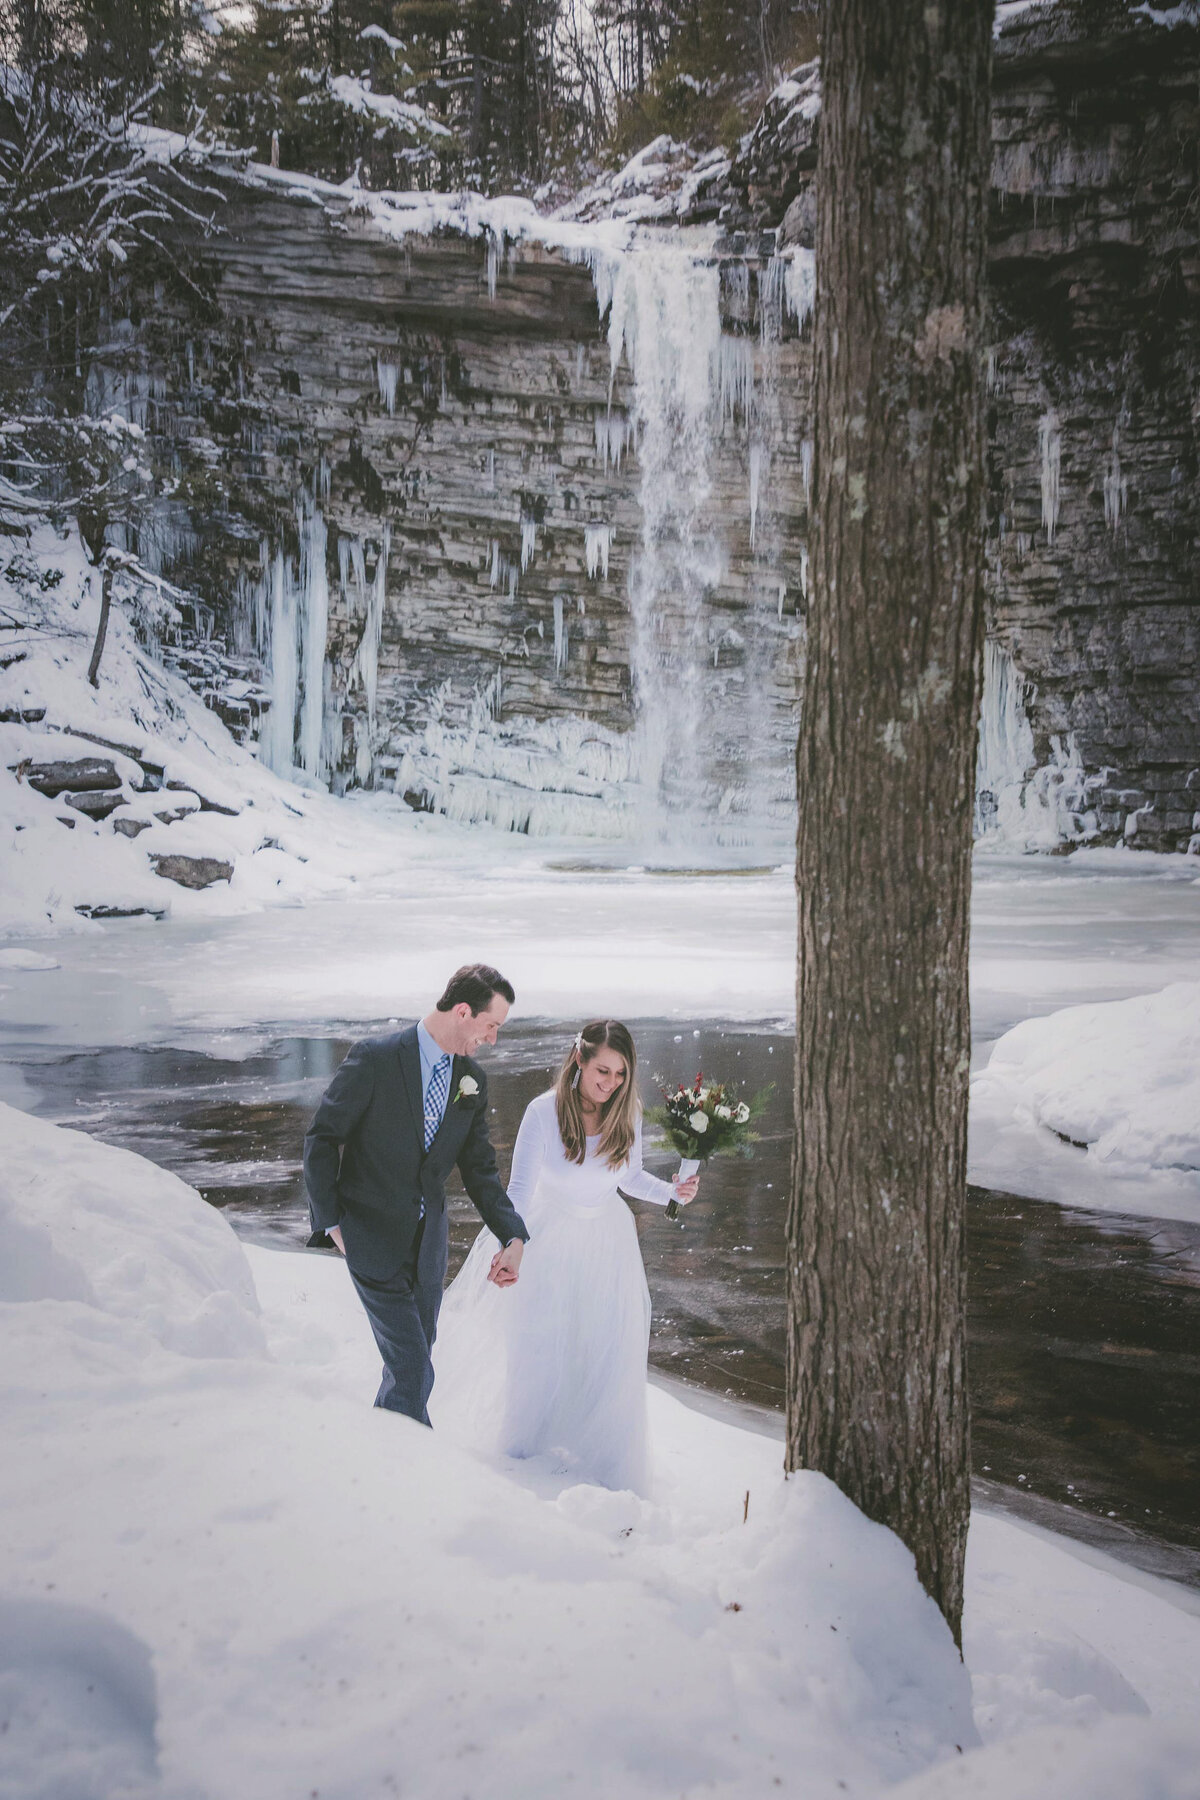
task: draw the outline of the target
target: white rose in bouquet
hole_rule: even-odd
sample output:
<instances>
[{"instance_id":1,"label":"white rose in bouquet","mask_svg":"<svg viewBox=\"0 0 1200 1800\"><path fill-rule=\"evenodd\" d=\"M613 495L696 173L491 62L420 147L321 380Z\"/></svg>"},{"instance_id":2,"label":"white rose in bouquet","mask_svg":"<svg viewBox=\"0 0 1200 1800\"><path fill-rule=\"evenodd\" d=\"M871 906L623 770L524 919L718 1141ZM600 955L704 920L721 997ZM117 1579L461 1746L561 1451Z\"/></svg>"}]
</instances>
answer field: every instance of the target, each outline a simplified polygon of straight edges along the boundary
<instances>
[{"instance_id":1,"label":"white rose in bouquet","mask_svg":"<svg viewBox=\"0 0 1200 1800\"><path fill-rule=\"evenodd\" d=\"M701 1111L697 1110L690 1115L688 1123L697 1134L702 1134L708 1130L709 1122L707 1115Z\"/></svg>"},{"instance_id":2,"label":"white rose in bouquet","mask_svg":"<svg viewBox=\"0 0 1200 1800\"><path fill-rule=\"evenodd\" d=\"M748 1122L750 1115L749 1107L744 1103L740 1103L736 1109L734 1116L736 1124L742 1124Z\"/></svg>"},{"instance_id":3,"label":"white rose in bouquet","mask_svg":"<svg viewBox=\"0 0 1200 1800\"><path fill-rule=\"evenodd\" d=\"M715 1116L720 1119L725 1120L730 1120L733 1116L732 1111L727 1105L717 1105L715 1109Z\"/></svg>"}]
</instances>

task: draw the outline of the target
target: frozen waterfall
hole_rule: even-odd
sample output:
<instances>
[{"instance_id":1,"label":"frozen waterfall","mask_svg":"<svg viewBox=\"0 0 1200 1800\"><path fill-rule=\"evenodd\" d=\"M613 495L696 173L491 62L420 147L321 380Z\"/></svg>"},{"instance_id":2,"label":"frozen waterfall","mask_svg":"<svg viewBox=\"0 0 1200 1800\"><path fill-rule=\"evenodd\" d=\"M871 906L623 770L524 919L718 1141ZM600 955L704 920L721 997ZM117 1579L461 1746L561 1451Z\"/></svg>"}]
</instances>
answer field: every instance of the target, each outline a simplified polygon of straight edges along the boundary
<instances>
[{"instance_id":1,"label":"frozen waterfall","mask_svg":"<svg viewBox=\"0 0 1200 1800\"><path fill-rule=\"evenodd\" d=\"M298 558L293 561L279 546L271 556L263 546L262 569L253 604L253 640L266 668L265 684L272 701L258 741L261 760L276 773L289 775L298 770L319 781L327 772L324 738L327 692L326 645L329 607L326 524L317 502L305 491L297 502Z\"/></svg>"},{"instance_id":2,"label":"frozen waterfall","mask_svg":"<svg viewBox=\"0 0 1200 1800\"><path fill-rule=\"evenodd\" d=\"M1050 738L1048 757L1040 764L1027 709L1033 693L1008 651L995 640L987 639L984 651L984 682L977 758L975 828L977 840L1008 848L1043 849L1087 835L1096 825L1088 810L1084 773L1072 736Z\"/></svg>"}]
</instances>

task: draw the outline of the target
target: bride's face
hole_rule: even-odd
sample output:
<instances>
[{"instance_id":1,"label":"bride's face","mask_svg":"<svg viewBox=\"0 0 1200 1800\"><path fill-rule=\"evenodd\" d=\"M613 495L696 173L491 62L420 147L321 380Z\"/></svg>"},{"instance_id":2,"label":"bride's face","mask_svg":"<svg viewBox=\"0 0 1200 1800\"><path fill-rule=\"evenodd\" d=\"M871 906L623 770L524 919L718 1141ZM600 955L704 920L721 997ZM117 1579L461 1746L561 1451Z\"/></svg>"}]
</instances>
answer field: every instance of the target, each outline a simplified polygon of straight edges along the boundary
<instances>
[{"instance_id":1,"label":"bride's face","mask_svg":"<svg viewBox=\"0 0 1200 1800\"><path fill-rule=\"evenodd\" d=\"M609 1047L602 1047L587 1061L580 1066L579 1091L581 1102L600 1109L615 1095L625 1082L627 1073L625 1059Z\"/></svg>"}]
</instances>

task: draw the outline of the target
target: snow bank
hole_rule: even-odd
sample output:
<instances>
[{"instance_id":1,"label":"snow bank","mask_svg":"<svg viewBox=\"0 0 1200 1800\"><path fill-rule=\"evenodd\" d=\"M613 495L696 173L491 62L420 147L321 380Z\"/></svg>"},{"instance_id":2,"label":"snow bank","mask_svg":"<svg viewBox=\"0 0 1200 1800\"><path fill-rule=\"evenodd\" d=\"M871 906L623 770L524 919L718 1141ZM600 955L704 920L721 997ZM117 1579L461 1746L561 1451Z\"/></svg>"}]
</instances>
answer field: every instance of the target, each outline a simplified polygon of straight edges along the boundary
<instances>
[{"instance_id":1,"label":"snow bank","mask_svg":"<svg viewBox=\"0 0 1200 1800\"><path fill-rule=\"evenodd\" d=\"M262 1354L264 1348L252 1277L239 1243L225 1222L185 1182L132 1154L0 1105L0 1131L6 1148L0 1173L0 1306L16 1306L19 1315L38 1302L62 1303L103 1315L105 1335L114 1342L111 1326L135 1335L143 1355L158 1347L188 1356L233 1357ZM28 1370L38 1382L51 1379L52 1370L34 1365Z\"/></svg>"},{"instance_id":2,"label":"snow bank","mask_svg":"<svg viewBox=\"0 0 1200 1800\"><path fill-rule=\"evenodd\" d=\"M1200 1220L1200 982L1180 982L1153 994L1062 1010L1018 1025L997 1040L987 1066L972 1082L972 1175L979 1181L985 1164L1000 1187L1008 1170L1010 1191L1027 1192L1027 1187L1012 1188L1011 1175L1036 1152L1050 1153L1070 1186L1071 1171L1081 1172L1091 1204L1108 1204L1142 1212Z\"/></svg>"},{"instance_id":3,"label":"snow bank","mask_svg":"<svg viewBox=\"0 0 1200 1800\"><path fill-rule=\"evenodd\" d=\"M1196 1800L1200 1735L1188 1729L1169 1729L1147 1722L1107 1721L1088 1733L1053 1727L1013 1741L1004 1742L918 1777L893 1790L894 1800Z\"/></svg>"},{"instance_id":4,"label":"snow bank","mask_svg":"<svg viewBox=\"0 0 1200 1800\"><path fill-rule=\"evenodd\" d=\"M325 1800L396 1791L448 1797L657 1796L698 1786L727 1797L772 1792L774 1774L803 1761L813 1796L870 1790L947 1755L972 1732L967 1682L945 1629L900 1546L815 1476L783 1484L776 1447L657 1398L656 1416L674 1420L676 1488L655 1504L558 1482L552 1467L491 1467L416 1426L370 1409L374 1358L361 1317L354 1317L355 1381L338 1345L353 1297L340 1264L266 1255L295 1290L272 1324L273 1355L181 1356L164 1323L224 1294L249 1323L242 1257L225 1225L185 1188L129 1155L7 1113L6 1231L43 1232L42 1261L0 1305L8 1449L0 1484L6 1589L21 1616L0 1617L0 1693L12 1703L4 1750L10 1794L112 1793L114 1769L140 1794L288 1796L318 1790ZM83 1669L99 1693L81 1718L71 1704ZM744 1488L755 1497L751 1524L741 1524Z\"/></svg>"},{"instance_id":5,"label":"snow bank","mask_svg":"<svg viewBox=\"0 0 1200 1800\"><path fill-rule=\"evenodd\" d=\"M316 1791L326 1800L409 1792L428 1800L559 1800L563 1794L655 1800L672 1793L752 1800L800 1780L807 1800L871 1794L940 1766L951 1783L997 1765L976 1755L967 1675L903 1548L817 1475L782 1481L778 1443L651 1390L657 1478L653 1501L580 1485L548 1459L489 1463L371 1405L375 1351L340 1261L251 1249L269 1355L262 1355L242 1254L224 1223L182 1184L133 1156L6 1111L5 1244L42 1234L15 1291L0 1299L6 1451L0 1475L4 1601L0 1606L0 1796L64 1800L124 1793L138 1800L286 1800ZM980 1557L973 1529L967 1653L982 1655L985 1736L1050 1724L1072 1771L1102 1725L1132 1794L1148 1800L1147 1770L1171 1770L1165 1739L1129 1736L1127 1720L1147 1707L1169 1724L1200 1653L1200 1619L1172 1607L1156 1582L1131 1588L1012 1523L994 1520ZM222 1297L230 1311L222 1329L182 1343L178 1332Z\"/></svg>"}]
</instances>

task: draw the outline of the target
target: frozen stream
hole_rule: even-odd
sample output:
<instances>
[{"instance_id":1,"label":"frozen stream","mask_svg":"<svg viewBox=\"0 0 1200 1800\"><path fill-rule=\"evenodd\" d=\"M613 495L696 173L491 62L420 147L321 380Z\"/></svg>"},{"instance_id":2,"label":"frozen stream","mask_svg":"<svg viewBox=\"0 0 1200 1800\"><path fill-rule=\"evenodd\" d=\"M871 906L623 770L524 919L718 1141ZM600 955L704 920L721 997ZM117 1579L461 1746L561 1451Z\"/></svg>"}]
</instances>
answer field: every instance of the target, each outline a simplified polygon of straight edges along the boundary
<instances>
[{"instance_id":1,"label":"frozen stream","mask_svg":"<svg viewBox=\"0 0 1200 1800\"><path fill-rule=\"evenodd\" d=\"M296 1248L304 1228L298 1157L305 1121L353 1034L424 1006L444 971L471 955L494 959L517 985L519 1008L491 1062L502 1161L524 1104L543 1084L580 1017L602 1011L637 1020L645 1074L690 1075L701 1056L714 1073L778 1084L765 1138L753 1162L716 1164L682 1231L646 1207L638 1220L655 1304L654 1364L706 1390L759 1408L769 1430L783 1392L782 1224L790 1131L792 888L786 871L704 875L549 865L530 843L449 831L357 900L155 927L131 920L88 936L41 942L61 966L43 973L0 970L0 1098L137 1150L191 1180L246 1236ZM1129 1216L1098 1192L1094 1208L1057 1205L1056 1162L1031 1156L971 1192L971 1358L976 1476L1012 1505L1154 1569L1200 1583L1200 1436L1193 1402L1200 1365L1200 1222ZM1099 852L1064 860L988 855L977 862L972 969L977 1063L998 1035L1020 1019L1079 1001L1125 997L1194 976L1200 966L1200 883L1194 861ZM472 1215L464 1202L454 1221L457 1253L469 1242Z\"/></svg>"},{"instance_id":2,"label":"frozen stream","mask_svg":"<svg viewBox=\"0 0 1200 1800\"><path fill-rule=\"evenodd\" d=\"M1096 1215L972 1188L970 1198L970 1352L976 1470L984 1484L1029 1515L1105 1545L1149 1568L1200 1583L1200 1430L1193 1401L1200 1369L1200 1226ZM181 1048L28 1051L3 1071L24 1081L23 1103L55 1121L77 1125L173 1169L226 1211L243 1237L299 1251L308 1231L298 1154L307 1119L346 1046L345 1038L296 1036L257 1046L241 1061ZM653 1362L658 1369L762 1411L782 1406L784 1377L783 1223L790 1148L790 1034L712 1023L680 1033L671 1024L644 1022L638 1033L646 1074L691 1075L699 1062L758 1087L778 1083L755 1159L715 1163L681 1230L652 1207L635 1208L654 1301ZM495 1136L504 1166L525 1103L544 1087L567 1033L529 1025L515 1028L492 1055ZM464 1254L479 1221L464 1198L452 1216L453 1267ZM671 1158L652 1159L666 1173Z\"/></svg>"}]
</instances>

